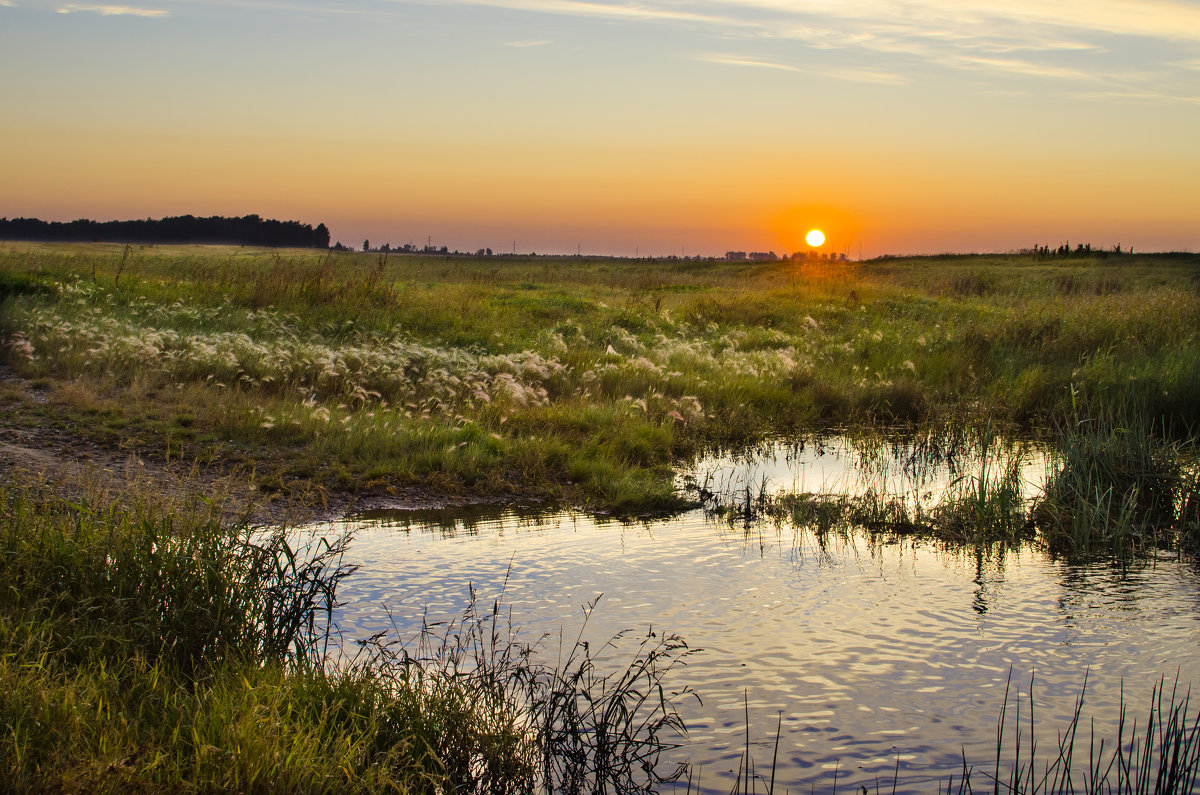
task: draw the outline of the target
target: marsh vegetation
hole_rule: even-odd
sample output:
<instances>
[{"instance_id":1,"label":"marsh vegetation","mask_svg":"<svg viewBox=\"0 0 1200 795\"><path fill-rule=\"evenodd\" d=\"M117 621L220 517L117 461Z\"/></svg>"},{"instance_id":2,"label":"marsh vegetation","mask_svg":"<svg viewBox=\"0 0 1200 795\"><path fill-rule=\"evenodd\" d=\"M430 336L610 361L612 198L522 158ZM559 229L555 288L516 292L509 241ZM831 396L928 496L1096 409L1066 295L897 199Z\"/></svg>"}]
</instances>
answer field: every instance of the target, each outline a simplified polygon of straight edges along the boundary
<instances>
[{"instance_id":1,"label":"marsh vegetation","mask_svg":"<svg viewBox=\"0 0 1200 795\"><path fill-rule=\"evenodd\" d=\"M396 256L223 248L0 244L0 333L8 376L0 385L3 443L66 454L79 448L248 482L258 502L402 504L413 494L556 505L627 516L669 513L700 504L730 527L763 521L829 537L865 530L875 538L933 539L995 555L1029 547L1070 562L1192 558L1200 544L1200 473L1193 429L1200 418L1200 258L1191 255L1102 258L955 257L865 262L655 262L578 258ZM663 678L689 655L679 637L622 638L628 659L615 673L598 666L589 645L567 645L563 665L548 666L502 625L502 610L470 609L453 633L424 632L419 654L376 635L355 663L333 666L326 633L338 585L348 573L337 538L302 552L283 534L263 536L204 498L169 504L145 490L102 496L85 484L10 486L2 495L4 591L0 661L5 698L3 769L27 789L209 788L442 791L450 782L480 791L650 786L677 773L659 758L678 741L679 718ZM930 503L876 489L847 494L821 489L718 497L700 481L679 489L677 472L707 455L834 432L865 448L971 450L970 461ZM1171 703L1154 713L1186 728L1171 735L1195 779L1194 719ZM1044 477L1030 490L1027 450L1037 450Z\"/></svg>"},{"instance_id":2,"label":"marsh vegetation","mask_svg":"<svg viewBox=\"0 0 1200 795\"><path fill-rule=\"evenodd\" d=\"M1194 256L1130 257L1043 262L1021 257L971 257L867 262L653 262L576 258L462 258L220 249L7 245L0 249L5 359L17 372L47 390L46 404L31 405L11 388L4 395L7 416L135 451L147 458L177 458L251 470L263 491L370 492L410 485L463 494L544 499L600 510L643 512L680 507L671 467L701 451L827 427L991 429L1002 435L1047 438L1094 419L1117 427L1134 418L1163 438L1183 437L1200 417L1200 300Z\"/></svg>"}]
</instances>

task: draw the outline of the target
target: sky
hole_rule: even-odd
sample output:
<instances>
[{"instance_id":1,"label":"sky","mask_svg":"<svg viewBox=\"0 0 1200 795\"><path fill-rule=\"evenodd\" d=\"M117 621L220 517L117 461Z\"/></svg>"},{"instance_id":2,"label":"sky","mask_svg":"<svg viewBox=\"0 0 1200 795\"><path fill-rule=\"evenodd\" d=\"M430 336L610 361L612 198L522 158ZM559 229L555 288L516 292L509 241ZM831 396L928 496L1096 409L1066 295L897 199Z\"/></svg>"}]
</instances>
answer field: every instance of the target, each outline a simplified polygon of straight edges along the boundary
<instances>
[{"instance_id":1,"label":"sky","mask_svg":"<svg viewBox=\"0 0 1200 795\"><path fill-rule=\"evenodd\" d=\"M1200 0L348 0L129 0L125 3L0 0L0 217L125 219L179 215L245 215L325 223L343 244L445 245L452 249L657 256L804 250L807 230L824 229L827 249L850 255L1003 251L1064 242L1153 250L1200 250Z\"/></svg>"}]
</instances>

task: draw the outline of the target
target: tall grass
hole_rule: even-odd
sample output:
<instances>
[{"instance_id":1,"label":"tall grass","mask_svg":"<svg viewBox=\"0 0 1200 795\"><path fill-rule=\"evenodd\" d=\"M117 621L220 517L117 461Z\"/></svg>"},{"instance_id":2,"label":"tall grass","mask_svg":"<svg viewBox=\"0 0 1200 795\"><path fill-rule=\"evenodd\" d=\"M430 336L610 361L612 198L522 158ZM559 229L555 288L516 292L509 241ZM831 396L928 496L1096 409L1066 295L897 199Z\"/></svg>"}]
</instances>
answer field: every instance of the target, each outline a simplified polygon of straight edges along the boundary
<instances>
[{"instance_id":1,"label":"tall grass","mask_svg":"<svg viewBox=\"0 0 1200 795\"><path fill-rule=\"evenodd\" d=\"M398 638L372 637L359 657L348 661L330 643L337 584L353 571L341 559L349 538L297 546L293 535L222 524L211 515L132 510L111 502L72 502L19 487L0 488L0 730L0 773L11 791L95 791L166 790L329 792L619 792L647 790L681 770L660 765L662 754L676 747L684 730L664 681L691 652L677 636L614 637L595 649L580 635L554 666L543 662L539 643L524 643L503 624L500 604L485 612L474 607L439 636L432 628L406 646Z\"/></svg>"},{"instance_id":2,"label":"tall grass","mask_svg":"<svg viewBox=\"0 0 1200 795\"><path fill-rule=\"evenodd\" d=\"M1086 676L1071 716L1050 738L1037 717L1032 678L1026 696L1012 694L1012 673L996 723L995 747L991 760L970 759L964 750L960 771L948 774L935 790L946 795L972 795L979 793L1014 795L1183 795L1200 789L1200 711L1193 708L1190 691L1181 691L1178 684L1160 680L1152 689L1148 706L1140 718L1131 717L1128 703L1123 693L1114 735L1097 732L1094 719L1085 719ZM771 760L758 765L753 754L747 713L745 746L738 764L738 777L729 795L773 794L780 739L777 726ZM902 780L899 757L891 779L875 780L873 791L879 795L911 787ZM837 792L837 768L828 792ZM856 791L873 792L865 784L855 784Z\"/></svg>"},{"instance_id":3,"label":"tall grass","mask_svg":"<svg viewBox=\"0 0 1200 795\"><path fill-rule=\"evenodd\" d=\"M973 471L961 474L950 485L948 497L934 510L942 537L975 544L1001 543L1015 545L1029 538L1032 527L1027 517L1029 505L1023 474L1025 457L1021 450L1003 449L1003 440L997 439L989 425L983 433L977 448L979 456L977 467Z\"/></svg>"},{"instance_id":4,"label":"tall grass","mask_svg":"<svg viewBox=\"0 0 1200 795\"><path fill-rule=\"evenodd\" d=\"M1075 561L1103 558L1123 562L1163 552L1194 557L1200 550L1200 456L1193 439L1164 432L1157 420L1140 411L1087 410L1082 403L1073 422L1063 424L1051 442L1040 444L1016 443L998 436L991 428L932 445L920 440L890 441L877 434L850 441L862 459L856 465L859 481L821 492L767 494L765 487L738 495L715 492L702 484L695 487L710 515L749 526L765 518L813 532L818 539L831 533L850 534L863 529L875 535L927 537L955 544L1016 548L1029 543ZM887 479L899 459L910 484L901 494ZM923 484L935 473L956 472L946 484L927 489ZM1038 459L1044 461L1044 472L1036 472Z\"/></svg>"},{"instance_id":5,"label":"tall grass","mask_svg":"<svg viewBox=\"0 0 1200 795\"><path fill-rule=\"evenodd\" d=\"M441 730L442 710L409 715L409 722L420 729L429 752L455 771L451 779L458 790L482 792L653 792L658 784L677 780L686 770L684 762L666 763L662 755L679 747L687 733L673 702L690 691L667 691L663 681L693 653L679 636L649 630L643 634L620 633L594 648L585 638L587 619L597 602L585 606L585 620L574 640L560 638L556 663L542 662L549 635L528 643L520 638L499 600L481 607L474 592L460 619L441 625L426 625L414 640L379 635L360 642L368 654L356 661L350 670L383 679L393 689L425 693L437 705L451 705L450 712L469 710L472 720L460 728L486 727L512 751L502 757L480 756L471 738Z\"/></svg>"},{"instance_id":6,"label":"tall grass","mask_svg":"<svg viewBox=\"0 0 1200 795\"><path fill-rule=\"evenodd\" d=\"M169 666L187 676L196 676L213 660L238 659L301 664L322 659L337 583L354 570L340 561L347 541L323 542L310 549L293 549L281 533L259 535L242 526L227 529L214 519L150 513L138 515L115 503L73 503L50 496L32 496L10 486L0 488L0 575L9 585L0 596L0 605L6 613L42 623L52 648L65 659L100 658L118 660L135 653L149 664Z\"/></svg>"},{"instance_id":7,"label":"tall grass","mask_svg":"<svg viewBox=\"0 0 1200 795\"><path fill-rule=\"evenodd\" d=\"M1190 693L1160 680L1152 690L1149 708L1141 720L1131 718L1123 697L1115 737L1097 736L1093 723L1090 730L1083 720L1086 680L1070 720L1058 733L1048 754L1039 755L1039 737L1032 694L1028 700L1026 720L1023 724L1020 697L1010 713L1008 689L997 724L996 755L991 770L982 772L964 757L961 775L946 782L945 793L1003 792L1015 795L1063 795L1080 792L1089 795L1170 795L1195 792L1200 783L1200 713L1192 708Z\"/></svg>"},{"instance_id":8,"label":"tall grass","mask_svg":"<svg viewBox=\"0 0 1200 795\"><path fill-rule=\"evenodd\" d=\"M1171 439L1148 412L1136 409L1119 413L1105 408L1087 410L1080 405L1070 423L1064 423L1052 453L1052 475L1033 515L1051 550L1073 556L1107 554L1126 559L1137 554L1164 548L1196 552L1200 538L1200 463L1193 439Z\"/></svg>"}]
</instances>

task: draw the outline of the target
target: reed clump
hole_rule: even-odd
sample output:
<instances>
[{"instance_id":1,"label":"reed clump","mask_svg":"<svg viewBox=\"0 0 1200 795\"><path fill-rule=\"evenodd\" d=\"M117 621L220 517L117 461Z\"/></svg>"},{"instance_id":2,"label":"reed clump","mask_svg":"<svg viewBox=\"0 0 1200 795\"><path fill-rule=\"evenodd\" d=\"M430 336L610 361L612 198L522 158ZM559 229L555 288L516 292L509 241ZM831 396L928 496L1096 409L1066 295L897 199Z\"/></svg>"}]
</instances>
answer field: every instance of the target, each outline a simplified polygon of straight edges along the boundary
<instances>
[{"instance_id":1,"label":"reed clump","mask_svg":"<svg viewBox=\"0 0 1200 795\"><path fill-rule=\"evenodd\" d=\"M1107 554L1124 559L1163 548L1196 553L1200 536L1200 463L1192 437L1171 438L1149 413L1135 409L1119 413L1104 409L1081 409L1060 430L1057 443L1051 448L1051 476L1031 515L1052 551L1076 557Z\"/></svg>"}]
</instances>

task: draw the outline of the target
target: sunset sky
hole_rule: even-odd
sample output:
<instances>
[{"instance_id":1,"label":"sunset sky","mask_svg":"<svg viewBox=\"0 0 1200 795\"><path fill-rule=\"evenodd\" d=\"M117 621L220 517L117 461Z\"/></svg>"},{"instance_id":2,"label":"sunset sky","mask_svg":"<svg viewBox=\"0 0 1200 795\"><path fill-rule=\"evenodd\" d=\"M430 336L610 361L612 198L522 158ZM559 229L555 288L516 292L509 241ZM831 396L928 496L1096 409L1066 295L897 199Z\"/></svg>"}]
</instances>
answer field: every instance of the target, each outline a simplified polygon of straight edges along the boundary
<instances>
[{"instance_id":1,"label":"sunset sky","mask_svg":"<svg viewBox=\"0 0 1200 795\"><path fill-rule=\"evenodd\" d=\"M258 215L326 223L342 243L414 243L541 253L720 254L728 250L802 250L805 231L820 226L833 250L859 254L996 251L1069 241L1157 250L1200 250L1200 0L445 0L441 1L137 0L114 4L0 0L0 216L106 220L184 214Z\"/></svg>"}]
</instances>

